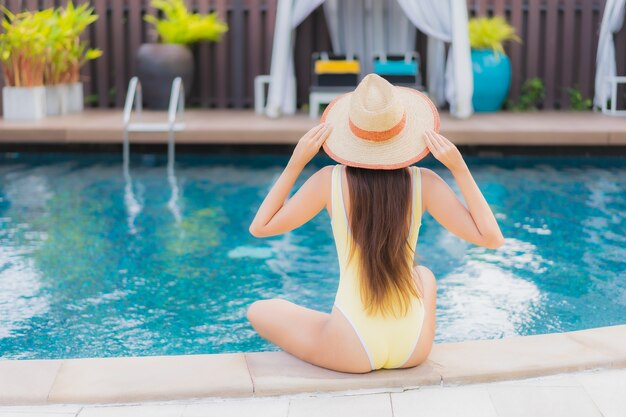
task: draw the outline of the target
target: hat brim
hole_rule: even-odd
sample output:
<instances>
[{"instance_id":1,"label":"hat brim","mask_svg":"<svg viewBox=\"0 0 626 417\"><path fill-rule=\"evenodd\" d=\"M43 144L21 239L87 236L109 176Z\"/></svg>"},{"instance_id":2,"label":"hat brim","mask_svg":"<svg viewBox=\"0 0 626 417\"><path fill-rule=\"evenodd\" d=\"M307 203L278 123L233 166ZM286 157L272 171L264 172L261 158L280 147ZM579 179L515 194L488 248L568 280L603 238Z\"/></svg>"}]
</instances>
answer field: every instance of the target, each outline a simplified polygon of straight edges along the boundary
<instances>
[{"instance_id":1,"label":"hat brim","mask_svg":"<svg viewBox=\"0 0 626 417\"><path fill-rule=\"evenodd\" d=\"M438 111L430 99L424 94L412 88L394 86L397 95L403 105L406 112L406 124L403 130L397 135L385 141L373 141L360 138L353 133L349 125L349 109L352 92L344 94L334 99L326 108L321 118L321 122L328 122L332 124L333 128L331 133L323 145L324 151L334 160L342 164L349 166L372 169L399 169L410 165L422 159L429 154L429 150L423 139L424 131L430 128L438 133L440 124Z\"/></svg>"}]
</instances>

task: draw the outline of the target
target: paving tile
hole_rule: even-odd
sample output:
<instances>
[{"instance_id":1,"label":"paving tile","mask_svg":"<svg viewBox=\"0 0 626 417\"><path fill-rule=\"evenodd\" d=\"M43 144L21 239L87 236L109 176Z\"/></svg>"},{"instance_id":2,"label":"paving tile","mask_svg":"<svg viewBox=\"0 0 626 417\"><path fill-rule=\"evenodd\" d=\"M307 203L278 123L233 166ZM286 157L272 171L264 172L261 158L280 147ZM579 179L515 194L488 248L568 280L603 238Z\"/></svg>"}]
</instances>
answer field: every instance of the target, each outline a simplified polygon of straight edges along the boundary
<instances>
[{"instance_id":1,"label":"paving tile","mask_svg":"<svg viewBox=\"0 0 626 417\"><path fill-rule=\"evenodd\" d=\"M523 386L546 387L583 387L569 372L564 374L553 375L547 376L530 378L507 380L488 383L472 384L473 387L487 387L496 384L504 386Z\"/></svg>"},{"instance_id":2,"label":"paving tile","mask_svg":"<svg viewBox=\"0 0 626 417\"><path fill-rule=\"evenodd\" d=\"M17 412L6 412L0 411L0 417L76 417L76 413L60 413L38 412L27 412L23 413Z\"/></svg>"},{"instance_id":3,"label":"paving tile","mask_svg":"<svg viewBox=\"0 0 626 417\"><path fill-rule=\"evenodd\" d=\"M61 366L62 361L54 360L6 360L0 362L0 404L14 405L25 404L40 404L45 403L54 381Z\"/></svg>"},{"instance_id":4,"label":"paving tile","mask_svg":"<svg viewBox=\"0 0 626 417\"><path fill-rule=\"evenodd\" d=\"M215 354L213 355L198 355L77 359L64 361L49 396L49 401L55 403L119 403L140 401L163 400L219 396L243 396L252 394L252 385L243 354Z\"/></svg>"},{"instance_id":5,"label":"paving tile","mask_svg":"<svg viewBox=\"0 0 626 417\"><path fill-rule=\"evenodd\" d=\"M0 406L0 413L24 413L47 414L53 415L60 414L65 415L69 414L74 415L79 413L82 408L82 405L56 404L49 405L40 405L4 406Z\"/></svg>"},{"instance_id":6,"label":"paving tile","mask_svg":"<svg viewBox=\"0 0 626 417\"><path fill-rule=\"evenodd\" d=\"M579 381L599 409L602 413L604 417L622 417L626 416L626 369L617 370L598 372L580 373L575 375L574 378Z\"/></svg>"},{"instance_id":7,"label":"paving tile","mask_svg":"<svg viewBox=\"0 0 626 417\"><path fill-rule=\"evenodd\" d=\"M441 373L444 384L475 383L509 379L518 379L607 366L611 365L611 357L573 340L563 333L528 336L518 336L495 340L483 340L434 345L429 358L437 371Z\"/></svg>"},{"instance_id":8,"label":"paving tile","mask_svg":"<svg viewBox=\"0 0 626 417\"><path fill-rule=\"evenodd\" d=\"M136 406L106 406L94 407L92 406L84 407L77 417L181 417L185 406L183 405L138 405Z\"/></svg>"},{"instance_id":9,"label":"paving tile","mask_svg":"<svg viewBox=\"0 0 626 417\"><path fill-rule=\"evenodd\" d=\"M599 410L582 387L543 387L521 386L503 386L499 384L495 384L487 389L499 417L603 417Z\"/></svg>"},{"instance_id":10,"label":"paving tile","mask_svg":"<svg viewBox=\"0 0 626 417\"><path fill-rule=\"evenodd\" d=\"M619 367L626 367L626 325L620 325L616 326L611 326L595 328L565 333L569 338L590 348L600 352L610 357L612 366Z\"/></svg>"},{"instance_id":11,"label":"paving tile","mask_svg":"<svg viewBox=\"0 0 626 417\"><path fill-rule=\"evenodd\" d=\"M372 395L365 395L330 397L322 397L290 400L288 417L311 417L315 416L324 417L332 416L351 417L392 417L391 401L388 394L376 394Z\"/></svg>"},{"instance_id":12,"label":"paving tile","mask_svg":"<svg viewBox=\"0 0 626 417\"><path fill-rule=\"evenodd\" d=\"M446 416L479 417L498 417L490 399L488 392L485 388L463 387L426 387L426 388L399 393L392 393L391 395L394 417L435 417Z\"/></svg>"},{"instance_id":13,"label":"paving tile","mask_svg":"<svg viewBox=\"0 0 626 417\"><path fill-rule=\"evenodd\" d=\"M183 417L252 417L287 417L289 406L289 399L270 398L272 399L261 398L263 399L241 400L230 400L219 402L204 404L191 405L187 406L183 413Z\"/></svg>"},{"instance_id":14,"label":"paving tile","mask_svg":"<svg viewBox=\"0 0 626 417\"><path fill-rule=\"evenodd\" d=\"M255 395L271 395L293 393L355 390L373 388L397 388L439 384L440 376L428 361L415 368L396 370L380 370L365 374L353 374L337 372L318 367L302 361L284 352L259 352L255 353L246 353L247 363L254 383Z\"/></svg>"}]
</instances>

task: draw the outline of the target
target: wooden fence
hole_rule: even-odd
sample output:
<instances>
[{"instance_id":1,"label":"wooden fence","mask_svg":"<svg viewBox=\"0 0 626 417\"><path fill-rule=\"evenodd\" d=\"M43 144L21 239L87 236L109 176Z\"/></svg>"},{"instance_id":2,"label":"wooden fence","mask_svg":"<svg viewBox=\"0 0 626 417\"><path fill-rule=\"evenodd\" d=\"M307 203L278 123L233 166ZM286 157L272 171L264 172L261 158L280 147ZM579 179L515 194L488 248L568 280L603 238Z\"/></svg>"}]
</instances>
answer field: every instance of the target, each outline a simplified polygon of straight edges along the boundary
<instances>
[{"instance_id":1,"label":"wooden fence","mask_svg":"<svg viewBox=\"0 0 626 417\"><path fill-rule=\"evenodd\" d=\"M566 87L579 88L585 98L592 97L597 41L605 0L467 0L470 14L480 16L497 14L504 15L516 28L523 42L505 45L511 59L513 72L511 96L515 101L519 96L521 83L528 78L537 76L543 79L546 87L545 108L569 108ZM256 75L269 73L277 0L187 0L187 5L200 12L215 11L228 22L230 29L221 42L216 44L201 44L193 47L196 64L196 74L193 91L189 99L191 106L219 108L250 108L253 104L253 80ZM136 71L135 52L142 42L155 41L155 35L143 19L144 14L155 14L148 0L90 0L100 18L90 29L88 36L93 46L104 49L104 56L84 67L85 95L91 106L103 108L123 106L128 81ZM320 7L298 27L296 37L296 69L298 81L298 103L306 103L310 79L310 61L312 52L330 49L330 41L322 9ZM67 0L0 0L9 10L35 9L64 4ZM626 27L616 37L618 72L626 75ZM418 31L416 48L424 60L426 56L426 37ZM79 4L87 0L74 0Z\"/></svg>"},{"instance_id":2,"label":"wooden fence","mask_svg":"<svg viewBox=\"0 0 626 417\"><path fill-rule=\"evenodd\" d=\"M193 106L229 108L244 108L253 106L253 80L256 75L269 72L277 0L187 0L188 6L201 13L216 11L229 25L229 30L220 43L202 43L193 47L196 64L196 73L193 90L189 98L189 104ZM136 71L135 53L142 43L156 41L156 35L142 17L146 14L155 14L149 0L90 0L100 18L90 29L88 36L92 46L102 49L104 53L102 57L86 66L83 70L86 99L95 106L103 108L123 106L128 82ZM12 11L41 8L66 4L68 0L0 0ZM88 0L74 0L75 5Z\"/></svg>"}]
</instances>

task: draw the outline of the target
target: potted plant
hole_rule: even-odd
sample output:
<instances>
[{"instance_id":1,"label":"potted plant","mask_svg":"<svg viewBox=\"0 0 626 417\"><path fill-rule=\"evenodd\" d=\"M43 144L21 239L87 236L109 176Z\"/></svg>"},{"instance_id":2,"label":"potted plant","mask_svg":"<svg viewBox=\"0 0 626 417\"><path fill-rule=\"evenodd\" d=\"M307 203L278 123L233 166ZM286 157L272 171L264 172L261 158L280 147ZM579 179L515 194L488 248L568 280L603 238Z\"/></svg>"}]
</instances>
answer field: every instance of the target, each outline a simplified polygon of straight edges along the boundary
<instances>
[{"instance_id":1,"label":"potted plant","mask_svg":"<svg viewBox=\"0 0 626 417\"><path fill-rule=\"evenodd\" d=\"M80 36L88 26L97 20L98 16L93 13L94 9L85 3L77 7L70 1L65 8L49 9L39 12L50 29L47 41L47 58L44 79L46 85L47 105L48 115L61 114L67 112L78 112L83 110L83 86L80 80L80 70L87 61L95 59L102 55L102 51L95 49L89 49L86 41L81 41Z\"/></svg>"},{"instance_id":2,"label":"potted plant","mask_svg":"<svg viewBox=\"0 0 626 417\"><path fill-rule=\"evenodd\" d=\"M492 112L501 109L509 90L511 79L511 68L510 61L504 51L503 42L508 40L521 41L515 33L515 29L501 16L495 16L490 18L484 17L470 19L468 26L474 82L474 91L472 101L475 112Z\"/></svg>"},{"instance_id":3,"label":"potted plant","mask_svg":"<svg viewBox=\"0 0 626 417\"><path fill-rule=\"evenodd\" d=\"M212 13L204 15L189 12L183 0L152 0L151 5L161 13L163 17L146 16L145 20L154 26L159 36L161 43L144 44L139 48L137 58L137 69L139 78L143 86L143 99L147 106L154 109L166 109L169 103L171 84L174 78L179 76L183 79L186 95L190 92L194 71L194 59L188 45L194 43L202 41L219 41L224 33L228 30L226 23L219 19L216 13Z\"/></svg>"},{"instance_id":4,"label":"potted plant","mask_svg":"<svg viewBox=\"0 0 626 417\"><path fill-rule=\"evenodd\" d=\"M14 14L4 7L0 7L5 17L2 21L3 31L0 35L0 56L5 84L2 91L4 107L4 118L8 120L36 120L42 118L46 115L46 101L44 83L45 53L45 28L41 26L41 19L36 19L33 12L25 12Z\"/></svg>"},{"instance_id":5,"label":"potted plant","mask_svg":"<svg viewBox=\"0 0 626 417\"><path fill-rule=\"evenodd\" d=\"M62 81L62 75L65 70L65 59L66 29L60 24L57 11L51 8L41 11L35 12L33 16L35 20L40 20L40 26L45 29L45 47L46 61L44 69L44 82L46 94L46 115L51 116L67 113L67 87Z\"/></svg>"}]
</instances>

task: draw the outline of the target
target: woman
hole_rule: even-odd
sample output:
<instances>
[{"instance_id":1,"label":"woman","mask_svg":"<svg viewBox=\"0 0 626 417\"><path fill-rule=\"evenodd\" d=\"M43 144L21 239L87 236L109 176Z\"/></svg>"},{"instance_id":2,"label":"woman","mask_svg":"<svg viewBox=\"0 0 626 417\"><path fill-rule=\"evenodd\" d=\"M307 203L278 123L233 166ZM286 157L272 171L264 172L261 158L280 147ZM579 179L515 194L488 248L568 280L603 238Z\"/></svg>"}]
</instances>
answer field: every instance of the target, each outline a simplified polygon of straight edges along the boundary
<instances>
[{"instance_id":1,"label":"woman","mask_svg":"<svg viewBox=\"0 0 626 417\"><path fill-rule=\"evenodd\" d=\"M338 371L363 373L382 368L407 368L416 366L426 360L431 350L435 328L436 287L434 274L424 266L412 266L422 214L426 210L444 227L459 237L477 245L495 249L503 244L503 238L495 218L456 147L444 137L438 134L439 118L435 107L426 96L412 89L393 86L379 76L367 75L353 92L337 98L327 108L320 123L300 139L286 167L261 205L250 227L250 232L257 237L272 236L288 232L304 224L325 208L330 216L340 264L340 281L332 312L328 314L302 307L281 299L255 301L248 309L248 319L260 335L292 355L316 365ZM446 183L432 170L410 166L430 152L451 171L467 204L467 209ZM288 198L293 185L303 169L323 146L328 155L341 164L322 168L308 179L292 197Z\"/></svg>"}]
</instances>

